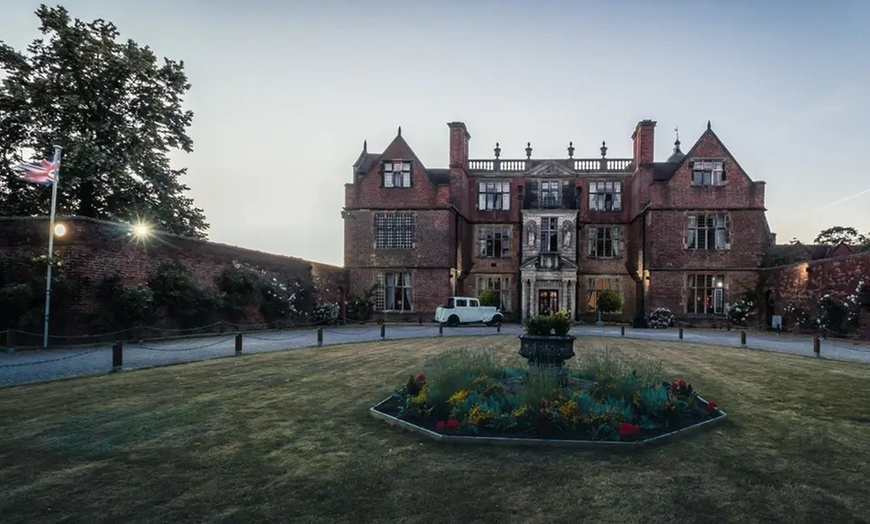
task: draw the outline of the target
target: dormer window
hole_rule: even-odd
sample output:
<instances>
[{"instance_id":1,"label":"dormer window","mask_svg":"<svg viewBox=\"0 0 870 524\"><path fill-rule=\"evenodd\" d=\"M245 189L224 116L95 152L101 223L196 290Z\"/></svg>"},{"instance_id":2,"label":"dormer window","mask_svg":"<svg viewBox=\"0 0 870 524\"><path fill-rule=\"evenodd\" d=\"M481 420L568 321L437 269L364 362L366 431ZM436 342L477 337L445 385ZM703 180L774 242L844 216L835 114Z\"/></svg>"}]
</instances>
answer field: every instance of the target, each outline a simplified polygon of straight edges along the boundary
<instances>
[{"instance_id":1,"label":"dormer window","mask_svg":"<svg viewBox=\"0 0 870 524\"><path fill-rule=\"evenodd\" d=\"M383 187L390 188L398 187L401 188L411 187L411 162L398 160L384 162L382 171L383 177Z\"/></svg>"},{"instance_id":2,"label":"dormer window","mask_svg":"<svg viewBox=\"0 0 870 524\"><path fill-rule=\"evenodd\" d=\"M725 182L724 162L720 160L696 160L692 162L692 186L714 186L723 185Z\"/></svg>"}]
</instances>

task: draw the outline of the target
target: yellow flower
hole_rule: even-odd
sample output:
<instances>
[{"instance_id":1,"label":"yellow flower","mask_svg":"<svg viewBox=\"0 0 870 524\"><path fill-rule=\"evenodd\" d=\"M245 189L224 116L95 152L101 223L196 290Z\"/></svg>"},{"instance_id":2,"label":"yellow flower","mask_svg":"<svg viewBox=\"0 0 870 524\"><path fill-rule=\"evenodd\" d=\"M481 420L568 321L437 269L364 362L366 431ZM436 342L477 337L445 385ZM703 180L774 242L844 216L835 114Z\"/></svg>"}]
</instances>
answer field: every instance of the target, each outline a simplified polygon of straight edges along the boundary
<instances>
[{"instance_id":1,"label":"yellow flower","mask_svg":"<svg viewBox=\"0 0 870 524\"><path fill-rule=\"evenodd\" d=\"M461 390L454 393L448 400L448 404L460 404L464 402L468 397L470 392L467 390Z\"/></svg>"},{"instance_id":2,"label":"yellow flower","mask_svg":"<svg viewBox=\"0 0 870 524\"><path fill-rule=\"evenodd\" d=\"M481 425L485 423L493 418L493 413L485 410L480 409L479 405L474 405L471 409L466 419L467 424L472 425Z\"/></svg>"},{"instance_id":3,"label":"yellow flower","mask_svg":"<svg viewBox=\"0 0 870 524\"><path fill-rule=\"evenodd\" d=\"M528 404L522 404L515 409L512 414L515 417L519 418L524 416L532 410Z\"/></svg>"},{"instance_id":4,"label":"yellow flower","mask_svg":"<svg viewBox=\"0 0 870 524\"><path fill-rule=\"evenodd\" d=\"M426 400L429 383L423 385L423 386L417 395L411 398L411 402L415 404L424 404Z\"/></svg>"},{"instance_id":5,"label":"yellow flower","mask_svg":"<svg viewBox=\"0 0 870 524\"><path fill-rule=\"evenodd\" d=\"M559 414L569 421L572 425L576 424L580 416L579 408L577 402L570 400L565 402L558 406L557 410Z\"/></svg>"}]
</instances>

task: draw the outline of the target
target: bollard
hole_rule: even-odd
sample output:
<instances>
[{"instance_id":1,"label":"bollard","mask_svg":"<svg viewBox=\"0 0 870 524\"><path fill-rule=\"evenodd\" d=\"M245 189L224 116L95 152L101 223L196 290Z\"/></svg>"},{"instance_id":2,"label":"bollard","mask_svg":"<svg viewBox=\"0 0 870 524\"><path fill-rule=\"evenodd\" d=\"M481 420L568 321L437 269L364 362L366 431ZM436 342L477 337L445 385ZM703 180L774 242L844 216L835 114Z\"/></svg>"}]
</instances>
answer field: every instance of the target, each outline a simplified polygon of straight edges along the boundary
<instances>
[{"instance_id":1,"label":"bollard","mask_svg":"<svg viewBox=\"0 0 870 524\"><path fill-rule=\"evenodd\" d=\"M13 334L14 332L12 328L8 328L6 332L6 344L8 353L12 353L15 351Z\"/></svg>"},{"instance_id":2,"label":"bollard","mask_svg":"<svg viewBox=\"0 0 870 524\"><path fill-rule=\"evenodd\" d=\"M380 329L380 336L382 340L385 339L385 324L381 324Z\"/></svg>"},{"instance_id":3,"label":"bollard","mask_svg":"<svg viewBox=\"0 0 870 524\"><path fill-rule=\"evenodd\" d=\"M746 345L746 333L745 331L741 331L741 345Z\"/></svg>"},{"instance_id":4,"label":"bollard","mask_svg":"<svg viewBox=\"0 0 870 524\"><path fill-rule=\"evenodd\" d=\"M500 333L501 325L501 323L498 323L496 327L497 327L497 333Z\"/></svg>"},{"instance_id":5,"label":"bollard","mask_svg":"<svg viewBox=\"0 0 870 524\"><path fill-rule=\"evenodd\" d=\"M728 323L726 325L726 330L730 332L731 330L731 325L732 324Z\"/></svg>"},{"instance_id":6,"label":"bollard","mask_svg":"<svg viewBox=\"0 0 870 524\"><path fill-rule=\"evenodd\" d=\"M621 331L621 336L624 337L625 335L625 328L624 324L621 328L620 333Z\"/></svg>"},{"instance_id":7,"label":"bollard","mask_svg":"<svg viewBox=\"0 0 870 524\"><path fill-rule=\"evenodd\" d=\"M242 333L237 333L235 336L235 354L238 355L242 353L243 345L243 337Z\"/></svg>"},{"instance_id":8,"label":"bollard","mask_svg":"<svg viewBox=\"0 0 870 524\"><path fill-rule=\"evenodd\" d=\"M683 328L681 327L679 327L679 335L678 335L680 340L683 340Z\"/></svg>"},{"instance_id":9,"label":"bollard","mask_svg":"<svg viewBox=\"0 0 870 524\"><path fill-rule=\"evenodd\" d=\"M421 325L422 325L422 316L418 316L418 324Z\"/></svg>"},{"instance_id":10,"label":"bollard","mask_svg":"<svg viewBox=\"0 0 870 524\"><path fill-rule=\"evenodd\" d=\"M818 334L816 334L813 339L813 351L816 357L816 358L820 358L820 339Z\"/></svg>"},{"instance_id":11,"label":"bollard","mask_svg":"<svg viewBox=\"0 0 870 524\"><path fill-rule=\"evenodd\" d=\"M322 346L323 340L323 328L319 327L317 331L317 346Z\"/></svg>"},{"instance_id":12,"label":"bollard","mask_svg":"<svg viewBox=\"0 0 870 524\"><path fill-rule=\"evenodd\" d=\"M443 336L443 324L439 324L439 336Z\"/></svg>"},{"instance_id":13,"label":"bollard","mask_svg":"<svg viewBox=\"0 0 870 524\"><path fill-rule=\"evenodd\" d=\"M123 363L123 341L115 341L112 347L112 371L120 371L122 367Z\"/></svg>"}]
</instances>

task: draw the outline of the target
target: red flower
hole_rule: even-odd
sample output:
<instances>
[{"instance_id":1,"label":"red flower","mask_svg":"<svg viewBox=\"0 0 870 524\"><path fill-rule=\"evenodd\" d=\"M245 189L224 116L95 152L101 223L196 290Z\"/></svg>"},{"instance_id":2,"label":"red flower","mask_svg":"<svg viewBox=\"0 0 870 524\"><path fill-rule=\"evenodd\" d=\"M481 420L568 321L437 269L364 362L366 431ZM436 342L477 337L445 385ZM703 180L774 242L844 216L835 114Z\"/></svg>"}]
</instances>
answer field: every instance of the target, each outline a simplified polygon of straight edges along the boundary
<instances>
[{"instance_id":1,"label":"red flower","mask_svg":"<svg viewBox=\"0 0 870 524\"><path fill-rule=\"evenodd\" d=\"M632 424L623 422L624 423L620 423L618 431L621 436L633 436L638 434L640 430L639 425Z\"/></svg>"},{"instance_id":2,"label":"red flower","mask_svg":"<svg viewBox=\"0 0 870 524\"><path fill-rule=\"evenodd\" d=\"M446 425L445 421L437 421L435 426L436 430L444 430Z\"/></svg>"},{"instance_id":3,"label":"red flower","mask_svg":"<svg viewBox=\"0 0 870 524\"><path fill-rule=\"evenodd\" d=\"M712 411L716 410L718 406L717 406L716 402L710 401L708 401L707 406L708 410Z\"/></svg>"},{"instance_id":4,"label":"red flower","mask_svg":"<svg viewBox=\"0 0 870 524\"><path fill-rule=\"evenodd\" d=\"M459 428L460 424L458 420L456 419L449 419L446 424L446 429L450 430L454 430Z\"/></svg>"},{"instance_id":5,"label":"red flower","mask_svg":"<svg viewBox=\"0 0 870 524\"><path fill-rule=\"evenodd\" d=\"M421 373L416 377L416 381L419 382L424 382L426 381L426 377L425 375Z\"/></svg>"}]
</instances>

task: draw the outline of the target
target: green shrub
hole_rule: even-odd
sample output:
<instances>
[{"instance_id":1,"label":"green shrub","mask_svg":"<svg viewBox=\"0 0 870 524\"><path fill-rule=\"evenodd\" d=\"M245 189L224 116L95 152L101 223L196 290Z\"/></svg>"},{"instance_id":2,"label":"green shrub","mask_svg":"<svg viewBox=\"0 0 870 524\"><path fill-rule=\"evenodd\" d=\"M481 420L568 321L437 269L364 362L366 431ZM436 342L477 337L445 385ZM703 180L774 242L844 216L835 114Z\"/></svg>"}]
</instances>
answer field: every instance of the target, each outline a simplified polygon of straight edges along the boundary
<instances>
[{"instance_id":1,"label":"green shrub","mask_svg":"<svg viewBox=\"0 0 870 524\"><path fill-rule=\"evenodd\" d=\"M175 321L182 328L198 327L216 321L223 306L222 297L218 291L213 289L199 289L191 272L178 261L172 261L160 265L148 285L153 292L155 306L164 308L169 318Z\"/></svg>"},{"instance_id":2,"label":"green shrub","mask_svg":"<svg viewBox=\"0 0 870 524\"><path fill-rule=\"evenodd\" d=\"M21 255L0 261L0 329L12 328L41 332L44 324L44 310L46 275L48 256L43 255ZM51 332L63 332L63 327L72 315L72 307L78 295L80 285L68 277L66 266L62 258L56 253L53 258L51 286Z\"/></svg>"},{"instance_id":3,"label":"green shrub","mask_svg":"<svg viewBox=\"0 0 870 524\"><path fill-rule=\"evenodd\" d=\"M110 329L117 330L130 328L142 323L150 322L154 317L154 294L150 287L144 285L132 288L124 287L121 276L117 274L102 281L97 287L97 297L100 302L105 315L103 319Z\"/></svg>"},{"instance_id":4,"label":"green shrub","mask_svg":"<svg viewBox=\"0 0 870 524\"><path fill-rule=\"evenodd\" d=\"M486 289L481 292L478 297L481 306L494 307L500 307L500 299L499 294L495 291L490 289Z\"/></svg>"},{"instance_id":5,"label":"green shrub","mask_svg":"<svg viewBox=\"0 0 870 524\"><path fill-rule=\"evenodd\" d=\"M217 288L222 294L223 314L231 321L236 322L245 317L249 308L257 306L259 301L258 288L259 276L251 270L241 266L229 266L223 270L216 279Z\"/></svg>"},{"instance_id":6,"label":"green shrub","mask_svg":"<svg viewBox=\"0 0 870 524\"><path fill-rule=\"evenodd\" d=\"M605 289L598 292L596 302L599 312L608 313L619 311L622 307L622 300L619 294L614 289Z\"/></svg>"},{"instance_id":7,"label":"green shrub","mask_svg":"<svg viewBox=\"0 0 870 524\"><path fill-rule=\"evenodd\" d=\"M364 292L362 296L354 296L347 301L346 310L346 315L349 320L360 322L365 322L369 320L374 310L375 305L373 298L380 285L376 284Z\"/></svg>"},{"instance_id":8,"label":"green shrub","mask_svg":"<svg viewBox=\"0 0 870 524\"><path fill-rule=\"evenodd\" d=\"M547 336L552 334L553 328L553 318L548 315L537 315L528 317L524 322L524 328L527 334L535 336Z\"/></svg>"}]
</instances>

